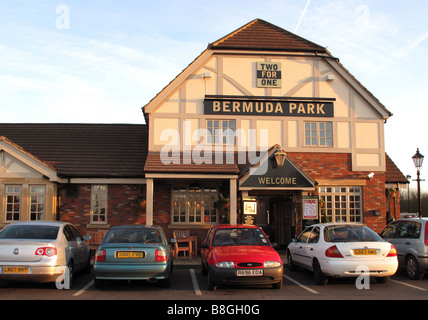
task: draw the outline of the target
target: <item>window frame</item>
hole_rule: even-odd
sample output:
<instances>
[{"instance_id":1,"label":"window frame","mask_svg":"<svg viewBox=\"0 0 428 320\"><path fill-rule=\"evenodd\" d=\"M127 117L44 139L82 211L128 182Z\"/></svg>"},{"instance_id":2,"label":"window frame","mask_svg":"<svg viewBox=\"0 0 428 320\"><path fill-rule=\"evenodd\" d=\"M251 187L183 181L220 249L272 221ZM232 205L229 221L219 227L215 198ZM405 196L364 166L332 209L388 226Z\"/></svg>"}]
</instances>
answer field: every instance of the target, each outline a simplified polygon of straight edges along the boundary
<instances>
[{"instance_id":1,"label":"window frame","mask_svg":"<svg viewBox=\"0 0 428 320\"><path fill-rule=\"evenodd\" d=\"M22 198L23 190L23 186L18 184L5 184L5 222L11 222L20 221L22 216L22 210L23 196ZM14 209L16 206L17 204L19 207L19 209L16 213ZM9 186L10 187L14 188L12 192L8 192L8 190ZM13 197L13 201L11 202L8 201L9 196ZM16 197L19 196L19 201L17 202L15 201L15 197ZM9 205L13 206L12 207L12 211L8 210ZM18 186L19 188L19 192L15 191L15 190ZM10 219L8 219L8 214L12 215ZM16 214L19 215L17 219L14 218Z\"/></svg>"},{"instance_id":2,"label":"window frame","mask_svg":"<svg viewBox=\"0 0 428 320\"><path fill-rule=\"evenodd\" d=\"M303 132L304 130L303 136L304 146L311 147L321 147L326 148L333 147L334 144L333 139L333 121L304 121ZM307 125L310 125L310 128L307 128ZM326 128L328 124L329 128ZM307 134L309 131L309 137Z\"/></svg>"},{"instance_id":3,"label":"window frame","mask_svg":"<svg viewBox=\"0 0 428 320\"><path fill-rule=\"evenodd\" d=\"M28 196L29 203L29 221L44 221L46 216L46 185L29 185L29 193L28 191L29 197ZM35 188L43 188L44 192L33 192L32 190L33 186ZM33 196L35 196L36 200L35 204L33 204ZM34 205L36 206L36 210L32 211L32 207ZM35 214L35 219L31 219L33 214ZM39 206L43 206L42 210L39 210ZM43 199L41 204L40 199Z\"/></svg>"},{"instance_id":4,"label":"window frame","mask_svg":"<svg viewBox=\"0 0 428 320\"><path fill-rule=\"evenodd\" d=\"M210 225L219 223L219 215L216 208L216 203L218 199L219 192L217 187L207 186L194 188L181 186L182 187L176 186L171 189L171 224L176 225L203 225L208 224Z\"/></svg>"},{"instance_id":5,"label":"window frame","mask_svg":"<svg viewBox=\"0 0 428 320\"><path fill-rule=\"evenodd\" d=\"M91 207L90 224L107 224L108 216L108 185L100 184L91 185ZM101 218L103 215L104 219ZM101 203L97 203L97 201L100 202Z\"/></svg>"},{"instance_id":6,"label":"window frame","mask_svg":"<svg viewBox=\"0 0 428 320\"><path fill-rule=\"evenodd\" d=\"M236 119L206 119L206 138L208 144L219 145L223 145L236 146ZM215 122L218 122L218 126L215 126ZM233 128L229 125L233 123ZM225 127L225 123L228 125ZM212 123L210 126L210 121ZM213 133L214 130L214 135Z\"/></svg>"},{"instance_id":7,"label":"window frame","mask_svg":"<svg viewBox=\"0 0 428 320\"><path fill-rule=\"evenodd\" d=\"M364 223L363 208L363 188L360 186L320 186L318 189L318 193L321 198L323 198L325 207L323 208L322 217L326 218L326 222L346 222L350 223L354 222L359 223ZM346 220L342 220L344 216Z\"/></svg>"}]
</instances>

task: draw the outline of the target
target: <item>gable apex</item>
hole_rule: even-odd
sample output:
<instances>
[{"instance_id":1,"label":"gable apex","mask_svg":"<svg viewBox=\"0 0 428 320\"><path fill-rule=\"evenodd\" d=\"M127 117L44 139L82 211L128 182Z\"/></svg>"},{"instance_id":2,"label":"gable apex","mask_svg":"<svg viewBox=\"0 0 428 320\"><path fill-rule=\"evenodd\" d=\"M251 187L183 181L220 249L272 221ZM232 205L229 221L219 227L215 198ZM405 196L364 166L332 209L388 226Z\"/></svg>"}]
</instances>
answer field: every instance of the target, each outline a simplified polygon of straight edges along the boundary
<instances>
[{"instance_id":1,"label":"gable apex","mask_svg":"<svg viewBox=\"0 0 428 320\"><path fill-rule=\"evenodd\" d=\"M208 45L208 48L214 50L251 50L274 51L282 51L305 52L328 54L328 51L323 47L288 31L261 19L255 19L245 25L222 38Z\"/></svg>"}]
</instances>

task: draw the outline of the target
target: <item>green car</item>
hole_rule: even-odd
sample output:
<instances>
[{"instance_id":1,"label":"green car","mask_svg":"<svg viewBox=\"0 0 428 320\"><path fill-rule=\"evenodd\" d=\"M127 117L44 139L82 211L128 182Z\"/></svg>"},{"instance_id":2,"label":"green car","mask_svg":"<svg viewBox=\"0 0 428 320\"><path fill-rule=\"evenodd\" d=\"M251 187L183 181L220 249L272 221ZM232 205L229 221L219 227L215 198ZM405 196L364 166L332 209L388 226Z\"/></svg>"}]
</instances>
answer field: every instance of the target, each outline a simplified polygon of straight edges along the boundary
<instances>
[{"instance_id":1,"label":"green car","mask_svg":"<svg viewBox=\"0 0 428 320\"><path fill-rule=\"evenodd\" d=\"M172 253L164 232L159 226L130 225L113 227L107 232L95 254L94 270L95 274L95 287L104 287L106 280L140 280L159 281L163 287L171 287L171 275L173 267L173 262Z\"/></svg>"}]
</instances>

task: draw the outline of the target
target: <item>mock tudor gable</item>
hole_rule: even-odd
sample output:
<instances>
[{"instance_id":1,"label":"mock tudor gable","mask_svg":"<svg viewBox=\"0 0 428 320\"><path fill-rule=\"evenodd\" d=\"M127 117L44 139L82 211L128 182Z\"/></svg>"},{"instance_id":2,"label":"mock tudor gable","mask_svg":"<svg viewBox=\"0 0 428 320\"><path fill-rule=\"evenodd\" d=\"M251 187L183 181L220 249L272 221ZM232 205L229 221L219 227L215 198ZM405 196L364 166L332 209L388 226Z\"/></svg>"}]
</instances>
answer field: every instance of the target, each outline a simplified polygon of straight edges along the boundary
<instances>
[{"instance_id":1,"label":"mock tudor gable","mask_svg":"<svg viewBox=\"0 0 428 320\"><path fill-rule=\"evenodd\" d=\"M318 220L364 222L376 229L383 225L386 214L385 183L386 162L384 136L384 124L392 113L362 85L326 48L260 19L256 19L212 43L192 62L142 109L149 129L148 156L145 167L147 182L147 221L156 220L156 187L171 193L169 228L204 229L213 223L229 222L233 223L244 222L261 224L281 246L285 246L296 232L300 231L307 222L304 213L304 200L307 195L322 198L325 208L320 207ZM282 149L286 155L286 166L293 164L294 170L279 168L272 163L273 156L268 152ZM258 214L250 220L242 210L245 199L257 202ZM228 200L228 215L221 214L221 210L213 214L214 202ZM259 169L268 155L268 170L261 174ZM292 184L298 177L307 177L301 186ZM373 197L383 200L381 206ZM372 171L375 178L367 178Z\"/></svg>"}]
</instances>

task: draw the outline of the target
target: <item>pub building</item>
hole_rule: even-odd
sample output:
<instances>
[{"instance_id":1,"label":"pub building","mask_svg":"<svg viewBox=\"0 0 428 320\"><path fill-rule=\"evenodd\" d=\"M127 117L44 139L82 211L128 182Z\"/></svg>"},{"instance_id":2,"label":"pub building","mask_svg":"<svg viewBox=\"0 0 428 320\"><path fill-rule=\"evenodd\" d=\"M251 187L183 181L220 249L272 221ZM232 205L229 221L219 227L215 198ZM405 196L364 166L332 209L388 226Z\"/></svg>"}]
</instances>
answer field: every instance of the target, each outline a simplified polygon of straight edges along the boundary
<instances>
[{"instance_id":1,"label":"pub building","mask_svg":"<svg viewBox=\"0 0 428 320\"><path fill-rule=\"evenodd\" d=\"M2 226L15 221L38 220L61 220L73 222L83 233L91 233L96 239L112 226L123 224L154 224L162 226L170 237L174 231L187 230L201 242L211 225L223 223L260 224L273 242L283 248L308 224L320 221L361 222L379 232L386 224L387 213L399 218L400 200L393 192L409 182L385 152L384 126L391 113L325 48L260 19L256 19L211 44L157 95L142 108L145 124L0 124L0 222Z\"/></svg>"}]
</instances>

